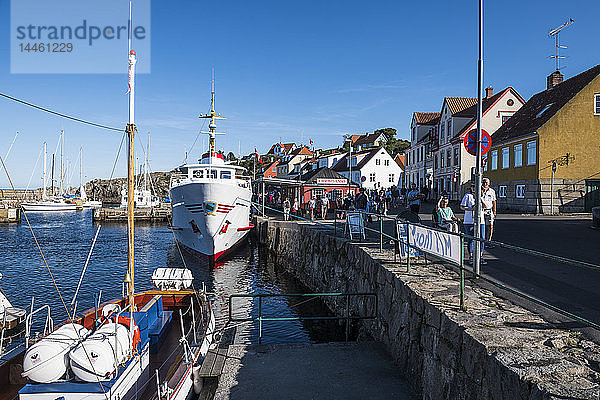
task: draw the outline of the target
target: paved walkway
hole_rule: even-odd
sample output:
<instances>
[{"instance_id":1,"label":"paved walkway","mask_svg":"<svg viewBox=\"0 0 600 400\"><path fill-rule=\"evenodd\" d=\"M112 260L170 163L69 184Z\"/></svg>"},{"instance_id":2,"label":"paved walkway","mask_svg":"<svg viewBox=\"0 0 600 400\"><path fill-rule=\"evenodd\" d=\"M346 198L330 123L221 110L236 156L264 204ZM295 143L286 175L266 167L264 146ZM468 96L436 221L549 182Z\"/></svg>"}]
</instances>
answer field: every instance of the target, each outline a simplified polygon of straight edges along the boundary
<instances>
[{"instance_id":1,"label":"paved walkway","mask_svg":"<svg viewBox=\"0 0 600 400\"><path fill-rule=\"evenodd\" d=\"M356 343L303 344L295 345L284 344L274 345L230 345L228 351L228 357L214 397L215 400L321 399L385 399L412 400L417 398L410 390L407 382L400 377L400 371L394 366L391 358L380 343L369 342Z\"/></svg>"}]
</instances>

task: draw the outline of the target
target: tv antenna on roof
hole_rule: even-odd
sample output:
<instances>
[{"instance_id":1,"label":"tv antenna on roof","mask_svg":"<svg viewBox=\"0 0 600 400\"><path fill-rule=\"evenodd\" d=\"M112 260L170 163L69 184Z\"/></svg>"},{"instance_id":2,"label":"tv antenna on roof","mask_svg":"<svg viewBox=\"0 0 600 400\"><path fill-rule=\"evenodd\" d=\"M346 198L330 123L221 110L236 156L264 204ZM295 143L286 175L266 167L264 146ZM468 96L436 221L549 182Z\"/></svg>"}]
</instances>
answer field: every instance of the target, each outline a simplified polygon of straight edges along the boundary
<instances>
[{"instance_id":1,"label":"tv antenna on roof","mask_svg":"<svg viewBox=\"0 0 600 400\"><path fill-rule=\"evenodd\" d=\"M556 54L549 57L556 59L556 71L559 71L560 67L559 60L567 58L564 56L560 56L560 49L562 48L566 50L567 46L560 45L559 40L559 35L560 31L575 22L572 18L568 18L570 19L562 25L554 29L549 32L549 36L555 36L556 40Z\"/></svg>"}]
</instances>

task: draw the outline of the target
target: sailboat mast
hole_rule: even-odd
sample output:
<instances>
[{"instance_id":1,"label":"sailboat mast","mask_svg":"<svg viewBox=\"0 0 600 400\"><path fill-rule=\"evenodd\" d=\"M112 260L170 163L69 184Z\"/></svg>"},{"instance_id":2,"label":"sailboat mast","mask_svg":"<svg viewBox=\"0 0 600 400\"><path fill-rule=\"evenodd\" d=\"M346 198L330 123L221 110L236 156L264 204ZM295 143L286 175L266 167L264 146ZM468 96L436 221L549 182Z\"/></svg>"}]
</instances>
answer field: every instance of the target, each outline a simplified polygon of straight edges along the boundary
<instances>
[{"instance_id":1,"label":"sailboat mast","mask_svg":"<svg viewBox=\"0 0 600 400\"><path fill-rule=\"evenodd\" d=\"M145 157L144 174L144 191L148 191L148 160L150 141L150 135L148 132L147 144Z\"/></svg>"},{"instance_id":2,"label":"sailboat mast","mask_svg":"<svg viewBox=\"0 0 600 400\"><path fill-rule=\"evenodd\" d=\"M43 186L42 201L45 201L47 197L46 189L47 185L47 177L46 173L47 167L47 144L45 141L43 145L44 149L44 156L43 177Z\"/></svg>"},{"instance_id":3,"label":"sailboat mast","mask_svg":"<svg viewBox=\"0 0 600 400\"><path fill-rule=\"evenodd\" d=\"M80 147L80 185L79 185L81 188L82 184L82 156L83 158L82 153L82 147Z\"/></svg>"},{"instance_id":4,"label":"sailboat mast","mask_svg":"<svg viewBox=\"0 0 600 400\"><path fill-rule=\"evenodd\" d=\"M134 143L135 131L136 129L134 119L134 101L135 79L135 73L136 55L135 51L130 49L128 61L129 61L129 121L126 127L126 131L128 135L128 200L127 204L128 212L128 270L126 280L129 286L129 304L132 311L135 309L134 293L134 201L134 174L135 164ZM131 28L131 3L130 5L130 30Z\"/></svg>"},{"instance_id":5,"label":"sailboat mast","mask_svg":"<svg viewBox=\"0 0 600 400\"><path fill-rule=\"evenodd\" d=\"M51 179L51 195L54 196L54 176L55 158L55 153L53 153L52 156L52 160Z\"/></svg>"},{"instance_id":6,"label":"sailboat mast","mask_svg":"<svg viewBox=\"0 0 600 400\"><path fill-rule=\"evenodd\" d=\"M62 196L63 192L63 186L64 172L63 157L64 137L64 132L65 131L61 130L60 137L60 172L59 195Z\"/></svg>"}]
</instances>

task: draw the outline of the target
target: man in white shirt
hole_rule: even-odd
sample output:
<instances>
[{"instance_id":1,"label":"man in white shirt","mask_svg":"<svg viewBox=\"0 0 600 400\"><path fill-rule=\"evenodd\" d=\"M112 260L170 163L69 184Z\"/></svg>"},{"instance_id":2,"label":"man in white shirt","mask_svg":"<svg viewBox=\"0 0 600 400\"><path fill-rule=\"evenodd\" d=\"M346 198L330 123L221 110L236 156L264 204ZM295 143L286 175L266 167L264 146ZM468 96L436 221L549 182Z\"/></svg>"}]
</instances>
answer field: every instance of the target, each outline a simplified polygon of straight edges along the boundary
<instances>
[{"instance_id":1,"label":"man in white shirt","mask_svg":"<svg viewBox=\"0 0 600 400\"><path fill-rule=\"evenodd\" d=\"M494 189L490 187L490 180L487 178L483 178L483 184L482 199L484 210L484 216L486 228L486 240L491 241L492 237L494 222L496 215L496 200L497 202L496 194Z\"/></svg>"},{"instance_id":2,"label":"man in white shirt","mask_svg":"<svg viewBox=\"0 0 600 400\"><path fill-rule=\"evenodd\" d=\"M474 195L475 185L471 185L470 193L466 193L461 202L460 208L465 211L464 220L463 224L464 224L467 235L474 236L474 215L476 199ZM485 224L483 212L481 208L479 214L480 237L485 239ZM473 244L473 240L469 239L467 243L469 252L469 262L472 263ZM480 254L483 255L484 244L481 242ZM488 263L480 256L481 264L484 265ZM484 203L482 200L482 208Z\"/></svg>"}]
</instances>

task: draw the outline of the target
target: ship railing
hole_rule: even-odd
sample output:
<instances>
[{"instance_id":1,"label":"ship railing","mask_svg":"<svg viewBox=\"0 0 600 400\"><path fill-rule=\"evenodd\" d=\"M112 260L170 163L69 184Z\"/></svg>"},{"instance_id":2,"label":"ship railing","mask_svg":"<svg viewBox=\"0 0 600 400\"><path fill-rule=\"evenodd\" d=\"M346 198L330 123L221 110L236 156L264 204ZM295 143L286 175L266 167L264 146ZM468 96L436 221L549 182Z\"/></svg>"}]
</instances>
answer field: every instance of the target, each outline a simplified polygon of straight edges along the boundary
<instances>
[{"instance_id":1,"label":"ship railing","mask_svg":"<svg viewBox=\"0 0 600 400\"><path fill-rule=\"evenodd\" d=\"M428 260L442 263L458 273L459 284L458 303L461 310L466 310L465 299L465 273L470 273L473 282L482 281L503 292L507 292L576 322L580 323L582 327L588 327L600 331L600 322L593 321L583 316L554 305L546 301L486 274L483 270L475 271L475 267L467 268L468 257L465 257L466 247L471 241L478 242L483 246L507 250L517 254L544 259L550 261L578 268L600 272L600 265L551 254L521 247L497 241L491 241L476 237L460 232L451 232L421 223L409 221L410 216L401 214L397 216L391 216L358 210L341 210L346 214L354 212L362 214L365 221L368 216L377 218L378 225L376 229L364 223L363 230L372 233L361 240L360 244L378 244L381 253L389 245L393 245L394 262L398 254L406 265L406 270L409 274L417 261L422 259L427 266ZM433 235L443 235L451 240L460 241L458 246L460 254L459 259L451 260L429 249L412 237L410 232L414 229L432 232ZM347 218L338 218L334 210L334 218L333 223L320 222L288 213L288 219L310 224L330 231L335 236L341 235L347 237L346 231L350 229ZM286 215L283 211L255 202L250 202L255 206L279 215ZM393 224L394 234L390 235L384 231L386 221Z\"/></svg>"},{"instance_id":2,"label":"ship railing","mask_svg":"<svg viewBox=\"0 0 600 400\"><path fill-rule=\"evenodd\" d=\"M25 345L27 349L30 343L31 337L30 339L32 329L33 321L34 316L43 312L47 311L44 324L44 329L42 335L43 337L53 332L54 328L54 322L51 316L51 310L49 305L45 305L35 310L33 310L33 304L34 300L32 297L32 302L31 307L33 311L28 315L27 316L25 322Z\"/></svg>"},{"instance_id":3,"label":"ship railing","mask_svg":"<svg viewBox=\"0 0 600 400\"><path fill-rule=\"evenodd\" d=\"M378 297L376 293L355 293L327 292L325 293L285 293L281 294L267 293L243 294L232 294L229 298L228 304L229 316L229 323L234 322L258 322L258 343L262 345L262 339L263 323L267 322L302 321L345 321L345 342L349 341L350 331L350 322L361 320L376 319L378 314ZM263 305L263 299L268 298L304 298L310 300L317 298L332 298L334 299L343 298L345 311L343 316L286 316L281 317L277 316L264 316ZM234 316L233 305L235 298L245 298L258 299L258 316L244 318ZM351 315L350 299L355 297L371 298L374 310L369 314L364 316L360 315ZM353 307L360 310L363 307Z\"/></svg>"}]
</instances>

